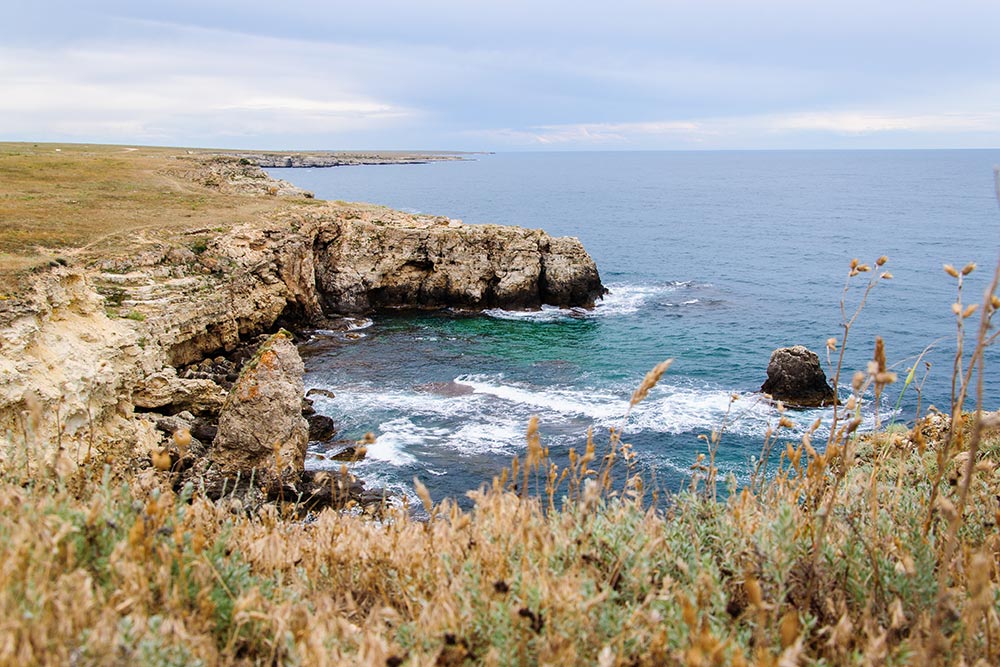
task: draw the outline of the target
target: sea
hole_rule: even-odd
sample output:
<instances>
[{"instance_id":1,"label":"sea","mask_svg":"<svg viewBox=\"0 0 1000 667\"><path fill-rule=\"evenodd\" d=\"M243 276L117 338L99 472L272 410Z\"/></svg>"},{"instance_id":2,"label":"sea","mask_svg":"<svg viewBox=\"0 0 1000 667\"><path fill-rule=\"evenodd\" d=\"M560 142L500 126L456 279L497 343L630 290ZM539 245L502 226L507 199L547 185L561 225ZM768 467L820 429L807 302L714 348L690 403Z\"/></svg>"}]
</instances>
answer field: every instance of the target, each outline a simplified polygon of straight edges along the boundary
<instances>
[{"instance_id":1,"label":"sea","mask_svg":"<svg viewBox=\"0 0 1000 667\"><path fill-rule=\"evenodd\" d=\"M998 262L1000 214L993 176L1000 150L802 151L606 152L527 152L472 155L466 160L424 164L269 170L324 199L379 203L409 212L445 215L472 224L493 223L543 229L551 235L578 237L595 260L609 293L590 311L544 307L539 311L377 313L348 332L315 331L302 343L307 388L325 390L314 396L316 410L335 419L341 439L377 438L351 470L369 485L414 498L415 479L426 486L435 501L448 497L468 506L467 492L488 483L526 451L526 430L533 415L554 463L565 464L570 448L583 452L589 432L600 456L608 447L612 428L630 445L647 485L667 494L687 487L699 454L707 453L712 430L721 433L717 456L720 486L747 484L761 456L768 429L777 427L778 409L759 394L771 352L780 346L805 345L827 362L826 340L845 337L844 322L851 319L839 389L849 394L852 374L867 367L877 334L884 339L888 362L900 379L877 401L869 390L862 401L865 426L912 422L918 410L949 409L959 329L952 306L958 298L958 281L943 270L943 264L977 267L963 278L962 304L980 303ZM788 411L795 428L782 430L777 444L798 439L818 418L822 424L814 441L825 442L831 409ZM985 354L984 408L1000 409L1000 355L994 345ZM667 358L674 363L644 401L629 410L630 397L649 369ZM340 463L328 460L329 447L312 444L306 467L339 469ZM966 320L966 352L973 347L979 313ZM874 269L849 278L850 262L856 258ZM915 368L913 382L903 390L909 368Z\"/></svg>"}]
</instances>

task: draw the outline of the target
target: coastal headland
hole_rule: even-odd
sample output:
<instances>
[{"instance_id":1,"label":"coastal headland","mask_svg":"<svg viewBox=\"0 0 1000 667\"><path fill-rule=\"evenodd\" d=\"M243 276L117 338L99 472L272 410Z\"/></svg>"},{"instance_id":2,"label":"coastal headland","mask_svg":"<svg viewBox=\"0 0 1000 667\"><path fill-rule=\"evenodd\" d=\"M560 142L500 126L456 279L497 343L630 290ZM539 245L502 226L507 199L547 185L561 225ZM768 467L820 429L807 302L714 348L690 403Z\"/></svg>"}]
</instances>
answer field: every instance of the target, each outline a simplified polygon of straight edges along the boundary
<instances>
[{"instance_id":1,"label":"coastal headland","mask_svg":"<svg viewBox=\"0 0 1000 667\"><path fill-rule=\"evenodd\" d=\"M176 149L0 143L0 577L0 664L633 665L999 665L1000 414L983 411L984 397L963 401L984 348L995 340L989 320L1000 306L998 273L981 305L954 309L959 320L983 313L964 379L950 416L931 409L914 423L859 435L865 390L911 384L885 367L882 353L857 374L826 435L815 425L799 436L779 404L762 445L760 462L745 485L718 473L722 428L707 436L685 486L663 503L634 467L635 453L616 430L591 436L566 462L550 456L536 419L527 423L523 455L475 492L469 511L412 481L419 504L387 504L351 476L349 464L372 438L355 442L340 471L302 471L305 442L328 438L333 426L309 411L308 398L333 390L303 391L301 358L285 325L350 326L346 315L384 308L531 307L543 301L587 306L603 291L595 267L577 241L512 227L470 226L446 218L410 215L373 205L318 201L293 185L269 178L250 158ZM777 357L769 379L810 378L810 355L792 348ZM646 375L628 404L644 402L669 366L664 361ZM944 268L957 281L976 268Z\"/></svg>"},{"instance_id":2,"label":"coastal headland","mask_svg":"<svg viewBox=\"0 0 1000 667\"><path fill-rule=\"evenodd\" d=\"M594 263L576 238L552 238L542 231L492 225L468 225L445 217L409 214L376 205L321 201L287 182L270 178L256 163L264 154L234 155L184 149L38 144L0 144L0 209L5 223L0 235L4 287L0 305L0 428L12 439L27 434L80 451L79 443L119 443L115 456L146 463L168 435L154 418L179 413L216 418L237 371L223 356L279 327L340 326L338 317L386 309L431 309L536 308L543 304L590 307L604 291ZM396 153L338 156L338 160L395 162L447 156ZM213 358L223 364L230 381L200 372Z\"/></svg>"}]
</instances>

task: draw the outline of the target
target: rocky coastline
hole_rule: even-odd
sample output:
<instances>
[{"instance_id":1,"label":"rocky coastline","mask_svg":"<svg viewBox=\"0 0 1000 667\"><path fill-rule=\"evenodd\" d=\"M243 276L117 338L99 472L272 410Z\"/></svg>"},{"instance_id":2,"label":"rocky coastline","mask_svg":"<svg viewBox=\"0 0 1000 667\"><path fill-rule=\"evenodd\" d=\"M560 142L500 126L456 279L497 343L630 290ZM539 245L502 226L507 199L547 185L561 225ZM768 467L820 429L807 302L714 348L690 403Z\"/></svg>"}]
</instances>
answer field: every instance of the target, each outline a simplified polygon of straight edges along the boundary
<instances>
[{"instance_id":1,"label":"rocky coastline","mask_svg":"<svg viewBox=\"0 0 1000 667\"><path fill-rule=\"evenodd\" d=\"M225 230L195 229L186 233L187 242L162 241L81 266L56 264L32 277L30 290L19 299L0 302L0 432L5 433L10 454L74 468L94 456L173 471L179 484L189 481L203 484L210 494L232 493L234 479L258 479L254 497L261 502L272 496L319 498L312 506L373 498L353 477L333 481L304 473L302 461L312 424L315 438L332 436L331 425L314 420L302 389L299 353L273 336L263 344L281 345L282 366L298 372L298 388L277 390L274 379L259 379L252 389L239 389L248 372L247 359L261 358L260 337L285 328L335 327L340 316L370 313L385 309L492 308L530 309L542 306L591 307L604 292L595 264L577 239L551 237L541 231L491 225L469 225L442 217L412 215L373 205L314 202L310 194L270 177L246 158L213 157L196 161L180 175L199 186L243 193L249 197L280 197L308 201L310 206L283 208ZM287 450L241 444L239 433L260 431L251 421L265 412L234 404L235 393L248 399L274 390L278 412L291 415L287 434L273 438L295 446ZM19 446L19 442L56 443L58 452ZM348 456L364 452L362 442ZM230 413L240 413L235 427Z\"/></svg>"},{"instance_id":2,"label":"rocky coastline","mask_svg":"<svg viewBox=\"0 0 1000 667\"><path fill-rule=\"evenodd\" d=\"M469 160L468 154L434 153L401 152L397 151L387 152L334 152L329 152L290 153L270 152L247 152L227 153L222 155L246 159L263 168L325 168L347 166L405 165L424 164L435 162Z\"/></svg>"}]
</instances>

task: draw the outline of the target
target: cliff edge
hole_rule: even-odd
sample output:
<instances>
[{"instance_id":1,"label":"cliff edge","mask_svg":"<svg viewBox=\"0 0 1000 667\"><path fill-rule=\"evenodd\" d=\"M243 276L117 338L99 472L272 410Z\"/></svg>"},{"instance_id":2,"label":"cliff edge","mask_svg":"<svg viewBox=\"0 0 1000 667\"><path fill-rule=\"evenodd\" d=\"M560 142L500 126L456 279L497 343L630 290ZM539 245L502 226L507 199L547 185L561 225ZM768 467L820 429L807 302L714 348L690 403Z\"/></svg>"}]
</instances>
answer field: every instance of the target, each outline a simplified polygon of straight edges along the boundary
<instances>
[{"instance_id":1,"label":"cliff edge","mask_svg":"<svg viewBox=\"0 0 1000 667\"><path fill-rule=\"evenodd\" d=\"M590 307L605 292L593 261L576 238L553 238L541 231L491 225L468 225L443 217L412 215L373 205L316 201L287 183L271 182L260 168L244 159L194 156L155 172L188 196L204 198L217 191L225 192L226 223L217 227L182 226L168 234L146 227L120 231L106 251L63 250L59 261L27 277L21 294L0 299L0 427L12 452L30 431L34 441L58 442L68 451L90 450L94 442L138 442L154 448L158 436L146 421L133 419L137 409L170 414L179 410L213 410L224 401L225 390L204 379L182 377L176 369L233 350L240 342L273 329L279 321L303 326L321 325L334 316L394 308L537 308L543 304Z\"/></svg>"}]
</instances>

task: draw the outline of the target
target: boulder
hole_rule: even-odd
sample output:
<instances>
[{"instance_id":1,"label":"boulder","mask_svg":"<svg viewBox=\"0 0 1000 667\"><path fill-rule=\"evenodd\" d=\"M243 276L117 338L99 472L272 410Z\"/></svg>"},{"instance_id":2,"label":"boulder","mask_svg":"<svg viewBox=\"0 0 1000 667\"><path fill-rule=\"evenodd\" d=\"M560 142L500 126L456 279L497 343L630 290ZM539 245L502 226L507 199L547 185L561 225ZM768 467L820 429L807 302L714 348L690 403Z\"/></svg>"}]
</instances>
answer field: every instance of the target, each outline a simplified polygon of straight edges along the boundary
<instances>
[{"instance_id":1,"label":"boulder","mask_svg":"<svg viewBox=\"0 0 1000 667\"><path fill-rule=\"evenodd\" d=\"M211 447L210 457L225 474L246 476L255 471L257 479L263 482L296 478L304 469L304 461L308 438L308 424L301 414L304 365L288 331L281 330L266 340L244 368L229 394L220 414L217 433Z\"/></svg>"},{"instance_id":2,"label":"boulder","mask_svg":"<svg viewBox=\"0 0 1000 667\"><path fill-rule=\"evenodd\" d=\"M196 414L216 414L224 404L227 393L216 383L207 379L187 379L178 377L175 368L167 367L160 371L146 376L132 392L132 403L137 407L147 409L155 409L165 412L175 412L186 410Z\"/></svg>"},{"instance_id":3,"label":"boulder","mask_svg":"<svg viewBox=\"0 0 1000 667\"><path fill-rule=\"evenodd\" d=\"M831 405L835 402L834 390L830 387L817 355L805 347L801 345L776 349L772 354L767 369L767 379L761 387L761 391L793 408L807 408Z\"/></svg>"},{"instance_id":4,"label":"boulder","mask_svg":"<svg viewBox=\"0 0 1000 667\"><path fill-rule=\"evenodd\" d=\"M334 437L337 430L333 419L327 416L319 414L312 414L306 417L309 429L309 437L310 441L326 441Z\"/></svg>"}]
</instances>

